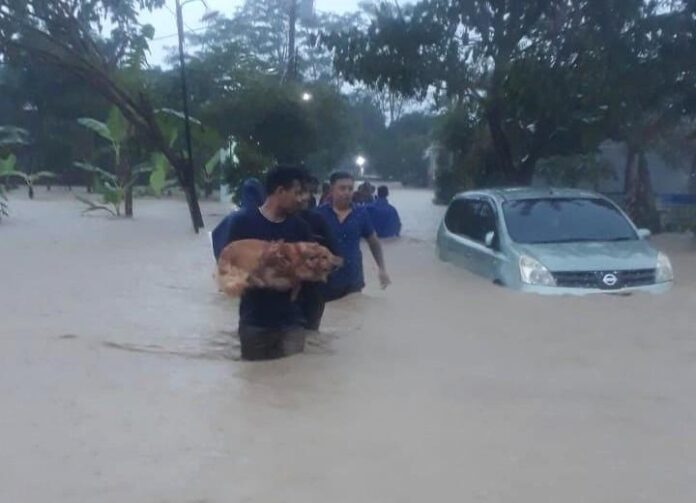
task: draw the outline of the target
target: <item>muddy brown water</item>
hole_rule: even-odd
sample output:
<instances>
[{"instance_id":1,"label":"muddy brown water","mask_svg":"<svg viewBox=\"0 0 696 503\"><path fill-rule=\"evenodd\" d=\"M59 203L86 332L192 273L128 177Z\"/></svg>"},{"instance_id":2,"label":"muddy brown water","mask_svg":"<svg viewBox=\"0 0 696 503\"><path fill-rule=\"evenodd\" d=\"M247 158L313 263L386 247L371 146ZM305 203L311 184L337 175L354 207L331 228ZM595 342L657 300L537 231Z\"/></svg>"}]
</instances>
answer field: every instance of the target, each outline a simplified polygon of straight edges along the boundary
<instances>
[{"instance_id":1,"label":"muddy brown water","mask_svg":"<svg viewBox=\"0 0 696 503\"><path fill-rule=\"evenodd\" d=\"M661 296L546 298L508 292L435 259L432 235L443 209L432 206L427 191L395 191L393 199L403 212L406 238L384 245L394 286L382 293L369 261L370 285L364 294L330 305L323 334L310 342L306 355L268 363L240 363L234 335L235 306L215 292L207 235L194 235L188 227L186 206L180 201L136 201L135 221L79 216L80 204L56 188L49 195L40 190L34 202L12 194L12 217L0 224L0 496L2 502L401 502L444 501L535 502L694 502L696 496L696 244L685 236L663 236L654 241L674 259L679 281L671 293ZM211 203L203 205L210 226L226 209Z\"/></svg>"}]
</instances>

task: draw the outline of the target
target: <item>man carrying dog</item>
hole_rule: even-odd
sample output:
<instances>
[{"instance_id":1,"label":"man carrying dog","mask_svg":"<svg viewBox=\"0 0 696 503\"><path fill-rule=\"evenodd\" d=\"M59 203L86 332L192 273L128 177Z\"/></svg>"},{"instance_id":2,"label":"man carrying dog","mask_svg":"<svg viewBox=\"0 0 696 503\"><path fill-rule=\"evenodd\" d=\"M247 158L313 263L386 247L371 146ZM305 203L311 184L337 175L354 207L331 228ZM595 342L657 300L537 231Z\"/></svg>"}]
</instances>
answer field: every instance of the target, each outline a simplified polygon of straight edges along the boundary
<instances>
[{"instance_id":1,"label":"man carrying dog","mask_svg":"<svg viewBox=\"0 0 696 503\"><path fill-rule=\"evenodd\" d=\"M233 241L254 239L292 243L313 241L312 233L306 222L296 216L303 204L303 186L307 178L305 170L292 166L279 166L272 169L266 177L266 200L260 207L244 208L228 217L213 233L213 237L216 261L223 247ZM250 289L242 295L239 311L239 335L241 343L242 358L246 360L268 360L299 353L304 350L306 336L302 311L298 303L292 301L291 293L265 289Z\"/></svg>"}]
</instances>

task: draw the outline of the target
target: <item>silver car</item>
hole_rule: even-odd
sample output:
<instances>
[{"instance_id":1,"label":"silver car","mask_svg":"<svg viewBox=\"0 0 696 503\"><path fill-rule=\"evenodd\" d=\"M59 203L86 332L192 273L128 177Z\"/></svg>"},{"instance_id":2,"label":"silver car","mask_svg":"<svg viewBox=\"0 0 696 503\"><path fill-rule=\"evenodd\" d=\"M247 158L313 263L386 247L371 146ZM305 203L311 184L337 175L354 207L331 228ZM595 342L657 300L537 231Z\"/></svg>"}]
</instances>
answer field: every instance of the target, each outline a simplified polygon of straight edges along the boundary
<instances>
[{"instance_id":1,"label":"silver car","mask_svg":"<svg viewBox=\"0 0 696 503\"><path fill-rule=\"evenodd\" d=\"M648 241L650 231L636 228L624 212L610 200L594 192L570 189L526 189L495 189L461 193L452 200L438 231L437 245L440 258L461 266L498 284L524 291L548 294L575 294L642 291L660 293L669 289L674 279L672 266L667 256L653 248Z\"/></svg>"}]
</instances>

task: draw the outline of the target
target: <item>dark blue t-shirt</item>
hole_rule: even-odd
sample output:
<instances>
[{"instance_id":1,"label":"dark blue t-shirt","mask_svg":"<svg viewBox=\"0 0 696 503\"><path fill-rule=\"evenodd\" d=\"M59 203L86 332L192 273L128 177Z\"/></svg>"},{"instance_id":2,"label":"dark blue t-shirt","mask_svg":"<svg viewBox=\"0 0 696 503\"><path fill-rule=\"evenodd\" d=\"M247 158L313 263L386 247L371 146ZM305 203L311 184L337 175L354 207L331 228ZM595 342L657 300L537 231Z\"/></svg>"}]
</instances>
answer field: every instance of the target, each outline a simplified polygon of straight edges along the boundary
<instances>
[{"instance_id":1,"label":"dark blue t-shirt","mask_svg":"<svg viewBox=\"0 0 696 503\"><path fill-rule=\"evenodd\" d=\"M368 213L364 207L353 205L351 212L343 222L339 222L338 216L330 205L322 205L316 210L329 225L337 241L339 254L344 260L344 265L329 276L327 287L328 297L332 297L334 293L356 292L362 290L365 285L363 271L363 260L360 245L361 239L370 237L375 232Z\"/></svg>"},{"instance_id":2,"label":"dark blue t-shirt","mask_svg":"<svg viewBox=\"0 0 696 503\"><path fill-rule=\"evenodd\" d=\"M266 241L305 242L312 241L312 235L307 223L297 217L293 216L280 223L271 222L262 215L258 208L242 209L230 215L221 222L213 233L214 248L217 259L221 250L230 242L247 239L257 239ZM291 293L265 289L252 289L246 291L241 300L240 307L240 325L248 325L271 328L296 326L302 324L302 315L299 306L291 300Z\"/></svg>"},{"instance_id":3,"label":"dark blue t-shirt","mask_svg":"<svg viewBox=\"0 0 696 503\"><path fill-rule=\"evenodd\" d=\"M379 198L373 203L366 207L379 238L389 238L399 236L401 231L401 222L397 209L390 204L386 198Z\"/></svg>"}]
</instances>

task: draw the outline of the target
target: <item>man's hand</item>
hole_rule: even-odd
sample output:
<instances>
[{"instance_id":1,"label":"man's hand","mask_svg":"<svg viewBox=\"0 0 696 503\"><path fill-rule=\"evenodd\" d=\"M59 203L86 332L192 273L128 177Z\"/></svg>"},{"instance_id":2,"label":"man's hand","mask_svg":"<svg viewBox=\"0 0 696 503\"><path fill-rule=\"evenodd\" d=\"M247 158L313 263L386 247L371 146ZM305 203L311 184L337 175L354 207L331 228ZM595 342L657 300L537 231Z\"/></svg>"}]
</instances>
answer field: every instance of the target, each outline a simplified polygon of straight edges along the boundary
<instances>
[{"instance_id":1,"label":"man's hand","mask_svg":"<svg viewBox=\"0 0 696 503\"><path fill-rule=\"evenodd\" d=\"M380 269L379 272L379 277L381 288L384 289L391 285L391 280L388 274L385 269Z\"/></svg>"},{"instance_id":2,"label":"man's hand","mask_svg":"<svg viewBox=\"0 0 696 503\"><path fill-rule=\"evenodd\" d=\"M382 247L376 233L373 233L367 240L372 253L379 269L379 278L382 289L386 289L391 284L391 280L386 270Z\"/></svg>"}]
</instances>

